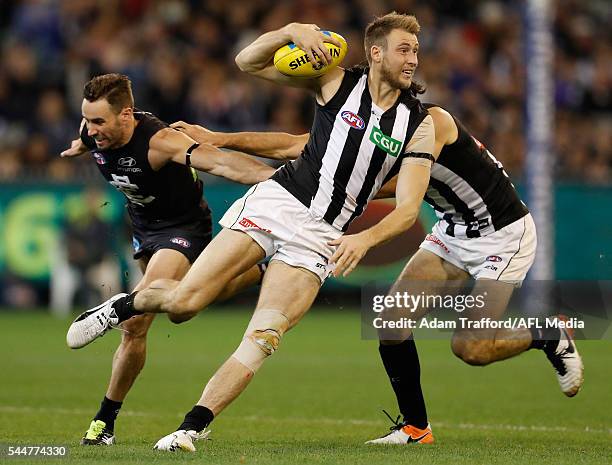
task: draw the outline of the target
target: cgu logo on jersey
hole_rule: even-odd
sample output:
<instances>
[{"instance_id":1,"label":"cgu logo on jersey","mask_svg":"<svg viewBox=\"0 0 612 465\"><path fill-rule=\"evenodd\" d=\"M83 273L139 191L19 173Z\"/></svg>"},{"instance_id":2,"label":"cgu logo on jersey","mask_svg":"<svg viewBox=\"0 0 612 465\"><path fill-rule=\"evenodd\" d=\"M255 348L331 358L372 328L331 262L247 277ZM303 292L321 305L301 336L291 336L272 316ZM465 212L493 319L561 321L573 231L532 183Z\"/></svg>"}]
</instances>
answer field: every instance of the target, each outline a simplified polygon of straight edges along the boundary
<instances>
[{"instance_id":1,"label":"cgu logo on jersey","mask_svg":"<svg viewBox=\"0 0 612 465\"><path fill-rule=\"evenodd\" d=\"M486 261L495 262L501 262L502 260L502 258L498 256L494 255L491 255L486 257Z\"/></svg>"},{"instance_id":2,"label":"cgu logo on jersey","mask_svg":"<svg viewBox=\"0 0 612 465\"><path fill-rule=\"evenodd\" d=\"M384 134L379 128L373 127L370 136L370 141L374 143L378 147L390 155L394 157L398 156L401 150L402 142Z\"/></svg>"},{"instance_id":3,"label":"cgu logo on jersey","mask_svg":"<svg viewBox=\"0 0 612 465\"><path fill-rule=\"evenodd\" d=\"M356 129L361 130L365 129L365 123L363 119L358 115L350 111L346 110L341 113L342 119L350 126Z\"/></svg>"}]
</instances>

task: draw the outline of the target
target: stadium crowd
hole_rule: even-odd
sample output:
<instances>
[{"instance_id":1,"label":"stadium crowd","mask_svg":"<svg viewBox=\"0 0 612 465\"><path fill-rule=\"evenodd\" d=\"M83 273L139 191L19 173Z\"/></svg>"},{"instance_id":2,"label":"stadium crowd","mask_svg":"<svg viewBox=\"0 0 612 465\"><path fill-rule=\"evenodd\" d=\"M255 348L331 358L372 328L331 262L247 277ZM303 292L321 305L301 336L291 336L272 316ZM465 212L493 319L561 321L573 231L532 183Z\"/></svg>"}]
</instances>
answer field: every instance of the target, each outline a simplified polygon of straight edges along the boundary
<instances>
[{"instance_id":1,"label":"stadium crowd","mask_svg":"<svg viewBox=\"0 0 612 465\"><path fill-rule=\"evenodd\" d=\"M87 158L78 162L62 160L57 155L75 136L79 121L82 85L91 75L108 72L122 72L132 77L138 108L153 112L168 122L180 119L199 123L216 130L277 130L299 133L307 131L312 117L313 101L304 91L270 85L239 72L233 61L237 50L258 34L293 21L310 22L345 35L351 48L344 65L359 64L363 59L361 30L374 16L394 9L415 14L422 25L420 65L416 76L429 88L422 100L441 103L461 117L474 134L481 138L515 178L521 176L525 149L524 120L525 84L524 39L520 2L463 0L422 2L403 0L301 0L297 1L257 0L220 2L216 0L23 0L0 3L0 179L11 180L42 176L59 181L98 175ZM554 154L559 179L600 184L612 184L612 29L612 13L606 0L557 0L554 26L555 100L556 104Z\"/></svg>"}]
</instances>

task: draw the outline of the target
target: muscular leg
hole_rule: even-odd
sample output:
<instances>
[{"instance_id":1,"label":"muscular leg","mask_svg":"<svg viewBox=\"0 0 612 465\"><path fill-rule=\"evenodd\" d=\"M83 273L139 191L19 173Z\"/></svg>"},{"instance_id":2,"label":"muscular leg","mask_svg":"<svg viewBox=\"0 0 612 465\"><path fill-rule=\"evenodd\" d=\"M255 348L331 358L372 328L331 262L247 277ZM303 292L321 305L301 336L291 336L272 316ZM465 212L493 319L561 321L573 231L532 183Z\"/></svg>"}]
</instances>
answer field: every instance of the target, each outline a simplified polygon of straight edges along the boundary
<instances>
[{"instance_id":1,"label":"muscular leg","mask_svg":"<svg viewBox=\"0 0 612 465\"><path fill-rule=\"evenodd\" d=\"M178 323L188 320L215 300L226 286L234 279L251 268L264 257L264 251L252 238L245 233L227 229L223 229L200 255L184 278L177 284L173 285L166 280L154 282L146 289L136 294L133 303L133 307L137 312L160 313L168 313L171 320Z\"/></svg>"},{"instance_id":2,"label":"muscular leg","mask_svg":"<svg viewBox=\"0 0 612 465\"><path fill-rule=\"evenodd\" d=\"M122 340L113 357L111 377L107 391L100 410L94 419L104 420L108 428L112 430L114 426L114 421L123 401L143 367L146 359L146 335L155 317L154 313L135 316L123 322ZM162 249L153 255L150 260L141 260L140 264L144 273L143 277L134 290L139 291L146 288L155 281L161 287L172 290L185 275L189 269L190 263L184 255L174 250L168 249ZM223 296L227 298L247 287L259 282L261 277L261 273L258 267L254 266L230 282L222 292Z\"/></svg>"},{"instance_id":3,"label":"muscular leg","mask_svg":"<svg viewBox=\"0 0 612 465\"><path fill-rule=\"evenodd\" d=\"M144 365L146 356L146 334L155 316L154 314L146 314L134 317L124 322L122 327L125 331L122 335L122 340L113 358L112 373L106 396L115 401L123 401L127 393ZM171 249L161 249L153 255L146 266L143 277L134 290L137 291L145 288L154 281L160 279L181 280L189 270L190 264L187 258L179 252Z\"/></svg>"},{"instance_id":4,"label":"muscular leg","mask_svg":"<svg viewBox=\"0 0 612 465\"><path fill-rule=\"evenodd\" d=\"M265 275L260 295L252 322L265 312L275 311L280 317L278 332L280 336L286 331L295 326L311 306L320 288L319 279L312 273L303 269L291 267L279 261L272 261ZM221 366L207 384L197 405L186 417L185 421L179 429L193 429L200 432L212 419L212 415L216 416L223 410L247 387L254 375L255 369L251 366L246 366L243 361L239 361L235 353ZM251 334L252 323L245 334L245 341ZM278 345L280 337L274 340L273 345ZM208 413L209 417L201 416L204 411Z\"/></svg>"},{"instance_id":5,"label":"muscular leg","mask_svg":"<svg viewBox=\"0 0 612 465\"><path fill-rule=\"evenodd\" d=\"M459 282L467 280L470 276L467 272L444 260L435 254L424 249L419 249L409 261L402 271L389 292L391 294L407 292L414 295L424 294L429 295L439 292L438 282L450 281ZM386 345L398 344L410 337L413 332L408 328L395 331L380 331L381 344ZM423 308L417 308L412 311L405 311L391 308L389 317L396 318L402 316L416 320L422 317L429 309ZM386 312L381 313L385 316Z\"/></svg>"},{"instance_id":6,"label":"muscular leg","mask_svg":"<svg viewBox=\"0 0 612 465\"><path fill-rule=\"evenodd\" d=\"M400 333L392 334L393 338L388 340L381 339L379 349L382 361L397 399L399 409L406 424L422 429L426 428L428 423L425 403L420 382L420 366L417 349L410 330L404 330ZM428 281L464 280L469 277L467 273L428 251L420 249L408 263L391 289L391 293L408 291L417 295L422 291L430 293L435 290ZM416 318L420 317L426 309L418 309L414 314ZM388 333L382 333L381 337L385 337Z\"/></svg>"},{"instance_id":7,"label":"muscular leg","mask_svg":"<svg viewBox=\"0 0 612 465\"><path fill-rule=\"evenodd\" d=\"M224 301L232 297L242 291L260 283L262 278L262 272L259 266L255 265L229 282L222 290L220 294L217 296L216 301L219 302Z\"/></svg>"},{"instance_id":8,"label":"muscular leg","mask_svg":"<svg viewBox=\"0 0 612 465\"><path fill-rule=\"evenodd\" d=\"M532 339L530 329L520 328L522 329L479 329L473 330L467 329L457 330L453 336L451 346L453 353L470 365L486 365L493 362L509 358L519 354L529 349ZM484 279L477 281L473 291L473 295L483 295L486 291L486 313L478 313L475 318L488 317L494 320L499 319L505 312L514 290L514 284Z\"/></svg>"},{"instance_id":9,"label":"muscular leg","mask_svg":"<svg viewBox=\"0 0 612 465\"><path fill-rule=\"evenodd\" d=\"M124 399L144 365L146 357L146 334L155 316L154 314L138 315L124 322L123 327L122 340L113 357L111 376L105 397L101 403L101 407L93 420L103 420L111 432L114 428L114 422ZM140 264L144 274L135 291L144 288L155 280L162 278L181 279L190 267L189 260L182 254L172 249L163 249L154 254L150 260L142 259Z\"/></svg>"}]
</instances>

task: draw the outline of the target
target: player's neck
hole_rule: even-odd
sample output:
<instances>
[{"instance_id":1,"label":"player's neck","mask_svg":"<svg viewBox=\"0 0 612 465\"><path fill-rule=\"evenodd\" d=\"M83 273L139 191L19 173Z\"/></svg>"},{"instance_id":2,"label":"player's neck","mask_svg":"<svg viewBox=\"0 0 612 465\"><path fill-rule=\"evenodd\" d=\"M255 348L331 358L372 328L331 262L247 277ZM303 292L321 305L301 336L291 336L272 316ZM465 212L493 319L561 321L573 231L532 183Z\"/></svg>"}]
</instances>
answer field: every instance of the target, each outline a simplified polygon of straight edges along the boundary
<instances>
[{"instance_id":1,"label":"player's neck","mask_svg":"<svg viewBox=\"0 0 612 465\"><path fill-rule=\"evenodd\" d=\"M373 102L379 107L386 111L394 105L401 93L401 90L391 86L389 83L382 79L380 73L372 68L368 76L368 88Z\"/></svg>"},{"instance_id":2,"label":"player's neck","mask_svg":"<svg viewBox=\"0 0 612 465\"><path fill-rule=\"evenodd\" d=\"M116 149L125 146L131 139L133 135L135 129L139 123L139 121L132 117L131 121L128 122L126 129L120 139L115 146L111 148Z\"/></svg>"}]
</instances>

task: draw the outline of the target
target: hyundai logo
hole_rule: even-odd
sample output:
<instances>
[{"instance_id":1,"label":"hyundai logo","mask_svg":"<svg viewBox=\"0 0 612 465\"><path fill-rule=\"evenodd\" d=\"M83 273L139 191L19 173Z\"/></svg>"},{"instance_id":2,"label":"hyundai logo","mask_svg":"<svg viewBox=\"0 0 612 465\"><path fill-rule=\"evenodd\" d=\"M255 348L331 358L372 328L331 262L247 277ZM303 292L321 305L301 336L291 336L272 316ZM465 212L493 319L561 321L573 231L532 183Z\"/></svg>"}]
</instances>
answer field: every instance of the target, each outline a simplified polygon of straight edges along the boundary
<instances>
[{"instance_id":1,"label":"hyundai logo","mask_svg":"<svg viewBox=\"0 0 612 465\"><path fill-rule=\"evenodd\" d=\"M125 157L120 159L119 158L118 165L124 167L132 167L136 165L136 161L134 158L130 157Z\"/></svg>"}]
</instances>

